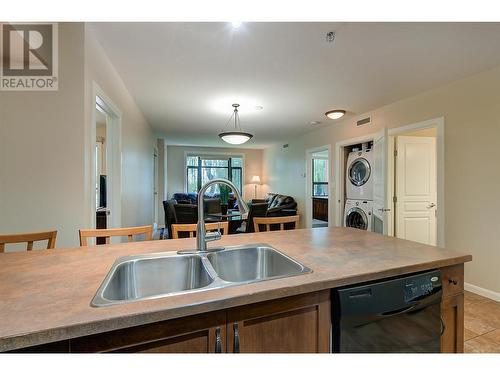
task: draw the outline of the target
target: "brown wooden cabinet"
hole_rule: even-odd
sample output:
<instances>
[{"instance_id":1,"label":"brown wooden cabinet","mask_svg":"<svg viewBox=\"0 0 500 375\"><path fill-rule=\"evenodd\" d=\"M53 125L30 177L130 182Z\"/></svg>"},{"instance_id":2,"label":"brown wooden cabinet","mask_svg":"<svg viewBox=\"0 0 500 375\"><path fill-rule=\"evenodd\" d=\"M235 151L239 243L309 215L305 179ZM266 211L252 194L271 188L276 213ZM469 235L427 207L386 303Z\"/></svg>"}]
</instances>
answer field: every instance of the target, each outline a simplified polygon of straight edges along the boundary
<instances>
[{"instance_id":1,"label":"brown wooden cabinet","mask_svg":"<svg viewBox=\"0 0 500 375\"><path fill-rule=\"evenodd\" d=\"M112 352L141 353L208 353L225 352L226 346L226 312L214 312L155 323L98 334L70 340L70 351L78 353Z\"/></svg>"},{"instance_id":2,"label":"brown wooden cabinet","mask_svg":"<svg viewBox=\"0 0 500 375\"><path fill-rule=\"evenodd\" d=\"M328 198L318 198L314 197L312 198L313 204L313 219L321 220L324 221L328 222Z\"/></svg>"},{"instance_id":3,"label":"brown wooden cabinet","mask_svg":"<svg viewBox=\"0 0 500 375\"><path fill-rule=\"evenodd\" d=\"M440 269L442 273L443 297L441 307L441 312L444 328L443 334L441 337L441 352L446 353L463 353L464 347L464 266L461 264Z\"/></svg>"},{"instance_id":4,"label":"brown wooden cabinet","mask_svg":"<svg viewBox=\"0 0 500 375\"><path fill-rule=\"evenodd\" d=\"M98 208L96 211L96 229L107 229L107 216L108 216L110 212L108 208L102 207L104 208ZM96 240L96 244L99 245L106 244L106 238L104 237L97 237Z\"/></svg>"},{"instance_id":5,"label":"brown wooden cabinet","mask_svg":"<svg viewBox=\"0 0 500 375\"><path fill-rule=\"evenodd\" d=\"M450 297L444 298L442 302L442 316L444 327L444 331L441 340L441 353L463 353L464 347L464 297L463 293Z\"/></svg>"},{"instance_id":6,"label":"brown wooden cabinet","mask_svg":"<svg viewBox=\"0 0 500 375\"><path fill-rule=\"evenodd\" d=\"M227 352L256 353L328 353L330 346L329 338L330 330L330 291L325 291L256 304L251 306L243 306L228 311L227 318Z\"/></svg>"},{"instance_id":7,"label":"brown wooden cabinet","mask_svg":"<svg viewBox=\"0 0 500 375\"><path fill-rule=\"evenodd\" d=\"M330 314L330 290L323 291L243 306L227 310L134 327L70 340L71 352L108 352L193 353L212 353L221 352L264 353L283 352L288 353L329 352Z\"/></svg>"}]
</instances>

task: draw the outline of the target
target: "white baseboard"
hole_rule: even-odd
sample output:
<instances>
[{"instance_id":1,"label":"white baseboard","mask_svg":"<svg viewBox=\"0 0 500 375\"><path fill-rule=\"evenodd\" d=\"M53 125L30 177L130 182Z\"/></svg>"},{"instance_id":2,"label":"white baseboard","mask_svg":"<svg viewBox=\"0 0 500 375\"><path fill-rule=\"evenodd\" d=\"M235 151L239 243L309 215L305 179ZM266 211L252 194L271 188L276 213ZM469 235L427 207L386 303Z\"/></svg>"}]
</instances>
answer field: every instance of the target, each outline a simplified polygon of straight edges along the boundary
<instances>
[{"instance_id":1,"label":"white baseboard","mask_svg":"<svg viewBox=\"0 0 500 375\"><path fill-rule=\"evenodd\" d=\"M470 284L465 282L464 285L464 289L467 291L472 292L487 298L500 302L500 293L496 292Z\"/></svg>"}]
</instances>

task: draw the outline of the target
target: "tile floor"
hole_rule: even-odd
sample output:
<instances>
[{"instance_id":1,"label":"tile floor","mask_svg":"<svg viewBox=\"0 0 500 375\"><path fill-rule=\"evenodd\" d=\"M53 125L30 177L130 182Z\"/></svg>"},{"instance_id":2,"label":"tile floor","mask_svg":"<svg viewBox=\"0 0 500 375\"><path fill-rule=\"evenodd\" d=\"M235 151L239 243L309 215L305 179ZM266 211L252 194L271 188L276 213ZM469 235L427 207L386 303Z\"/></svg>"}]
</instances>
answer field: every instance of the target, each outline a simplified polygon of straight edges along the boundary
<instances>
[{"instance_id":1,"label":"tile floor","mask_svg":"<svg viewBox=\"0 0 500 375\"><path fill-rule=\"evenodd\" d=\"M465 304L464 333L464 341L465 339L464 350L465 353L500 353L500 303L473 293L465 291L464 306Z\"/></svg>"}]
</instances>

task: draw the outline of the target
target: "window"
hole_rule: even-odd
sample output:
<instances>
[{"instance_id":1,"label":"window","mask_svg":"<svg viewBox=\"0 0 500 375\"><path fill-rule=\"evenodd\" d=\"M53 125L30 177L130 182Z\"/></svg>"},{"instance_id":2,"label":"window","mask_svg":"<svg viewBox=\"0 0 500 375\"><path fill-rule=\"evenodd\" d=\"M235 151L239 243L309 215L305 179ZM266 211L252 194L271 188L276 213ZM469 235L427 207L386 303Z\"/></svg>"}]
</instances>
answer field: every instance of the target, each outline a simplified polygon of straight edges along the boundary
<instances>
[{"instance_id":1,"label":"window","mask_svg":"<svg viewBox=\"0 0 500 375\"><path fill-rule=\"evenodd\" d=\"M224 178L228 179L234 183L240 192L242 191L242 177L243 159L239 157L205 156L188 155L186 159L187 171L187 192L189 193L198 192L204 184L213 179L218 178ZM214 185L207 190L207 194L212 195L219 194L219 185Z\"/></svg>"},{"instance_id":2,"label":"window","mask_svg":"<svg viewBox=\"0 0 500 375\"><path fill-rule=\"evenodd\" d=\"M328 196L328 159L312 159L312 170L313 182L312 180L313 188L313 196Z\"/></svg>"}]
</instances>

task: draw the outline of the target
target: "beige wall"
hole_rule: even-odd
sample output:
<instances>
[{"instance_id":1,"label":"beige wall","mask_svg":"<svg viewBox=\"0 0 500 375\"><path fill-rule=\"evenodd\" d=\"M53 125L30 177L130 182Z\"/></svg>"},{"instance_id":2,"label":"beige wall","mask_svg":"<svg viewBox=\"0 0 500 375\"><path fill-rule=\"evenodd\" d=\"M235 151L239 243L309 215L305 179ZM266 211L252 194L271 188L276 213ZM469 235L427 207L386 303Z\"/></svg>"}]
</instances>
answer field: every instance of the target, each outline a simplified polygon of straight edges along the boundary
<instances>
[{"instance_id":1,"label":"beige wall","mask_svg":"<svg viewBox=\"0 0 500 375\"><path fill-rule=\"evenodd\" d=\"M85 225L84 216L84 149L83 145L84 133L84 24L64 24L59 24L59 90L52 92L0 92L0 233L39 231L54 229L58 230L57 247L76 246L78 242L78 229Z\"/></svg>"},{"instance_id":2,"label":"beige wall","mask_svg":"<svg viewBox=\"0 0 500 375\"><path fill-rule=\"evenodd\" d=\"M89 129L92 124L91 114L95 103L95 98L92 98L92 85L94 81L114 103L122 113L122 195L121 218L122 226L146 225L153 223L153 155L155 141L152 130L141 111L128 91L123 81L87 26L85 26L85 82L86 118L87 134L90 134ZM87 154L87 163L89 163L90 154Z\"/></svg>"},{"instance_id":3,"label":"beige wall","mask_svg":"<svg viewBox=\"0 0 500 375\"><path fill-rule=\"evenodd\" d=\"M184 192L184 183L186 171L184 169L184 160L185 152L195 152L224 154L228 153L233 154L243 154L245 159L244 171L243 192L245 199L250 199L254 197L254 185L250 184L250 180L253 175L258 175L262 178L262 150L256 149L217 148L209 147L201 147L171 146L167 146L167 194L169 199L175 192ZM261 185L258 188L258 195L261 195Z\"/></svg>"},{"instance_id":4,"label":"beige wall","mask_svg":"<svg viewBox=\"0 0 500 375\"><path fill-rule=\"evenodd\" d=\"M331 123L298 139L283 140L291 145L283 150L280 145L266 149L263 156L263 173L268 185L267 189L295 196L299 203L300 212L304 213L305 187L305 149L331 144L333 148L336 142L374 132L383 127L392 128L443 116L445 121L445 237L446 247L471 253L475 259L466 266L466 282L496 292L500 292L500 176L498 162L498 146L500 139L500 66L437 89L370 111L373 115L373 126L355 128L352 120Z\"/></svg>"},{"instance_id":5,"label":"beige wall","mask_svg":"<svg viewBox=\"0 0 500 375\"><path fill-rule=\"evenodd\" d=\"M122 137L122 192L122 225L150 224L152 220L153 196L153 142L152 131L118 75L83 23L59 23L59 90L52 92L0 92L0 234L58 229L57 248L78 246L78 229L89 226L91 215L91 195L89 158L93 149L90 145L91 116L96 106L92 104L91 83L94 79L123 112Z\"/></svg>"}]
</instances>

